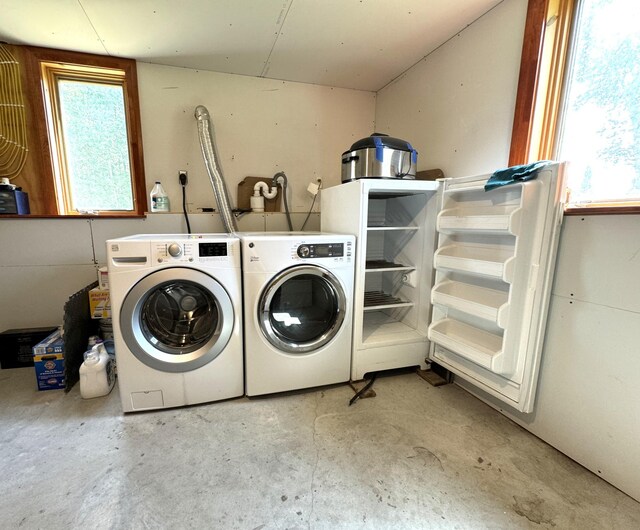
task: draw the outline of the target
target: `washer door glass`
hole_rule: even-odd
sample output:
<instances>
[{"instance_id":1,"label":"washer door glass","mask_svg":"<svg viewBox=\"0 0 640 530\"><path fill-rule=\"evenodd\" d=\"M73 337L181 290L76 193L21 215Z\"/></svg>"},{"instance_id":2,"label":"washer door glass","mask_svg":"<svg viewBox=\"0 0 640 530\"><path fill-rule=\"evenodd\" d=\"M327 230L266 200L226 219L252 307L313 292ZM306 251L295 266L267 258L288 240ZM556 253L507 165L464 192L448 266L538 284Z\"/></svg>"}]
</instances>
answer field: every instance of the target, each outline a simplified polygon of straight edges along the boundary
<instances>
[{"instance_id":1,"label":"washer door glass","mask_svg":"<svg viewBox=\"0 0 640 530\"><path fill-rule=\"evenodd\" d=\"M160 349L168 353L181 355L195 350L208 341L216 332L220 323L218 303L211 292L201 286L185 280L173 280L161 284L148 294L141 307L140 314L142 331L146 339Z\"/></svg>"},{"instance_id":2,"label":"washer door glass","mask_svg":"<svg viewBox=\"0 0 640 530\"><path fill-rule=\"evenodd\" d=\"M127 294L122 305L120 315L120 326L124 341L132 353L143 363L159 370L171 372L183 372L199 368L212 360L222 352L233 332L235 314L231 300L225 289L215 279L201 271L185 268L166 268L153 273L140 280Z\"/></svg>"},{"instance_id":3,"label":"washer door glass","mask_svg":"<svg viewBox=\"0 0 640 530\"><path fill-rule=\"evenodd\" d=\"M341 283L327 270L317 266L296 266L283 271L274 278L265 289L260 300L258 317L262 331L269 342L281 351L289 353L307 353L318 349L331 340L338 332L344 319L346 299Z\"/></svg>"}]
</instances>

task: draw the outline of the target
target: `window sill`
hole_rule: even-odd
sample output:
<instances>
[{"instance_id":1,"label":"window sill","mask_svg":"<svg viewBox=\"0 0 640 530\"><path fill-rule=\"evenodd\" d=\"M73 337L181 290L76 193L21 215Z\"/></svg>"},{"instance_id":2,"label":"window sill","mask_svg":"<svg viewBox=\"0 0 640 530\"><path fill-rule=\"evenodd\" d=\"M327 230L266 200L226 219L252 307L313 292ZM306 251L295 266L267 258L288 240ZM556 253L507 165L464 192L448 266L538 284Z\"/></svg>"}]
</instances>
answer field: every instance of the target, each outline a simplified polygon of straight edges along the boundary
<instances>
[{"instance_id":1,"label":"window sill","mask_svg":"<svg viewBox=\"0 0 640 530\"><path fill-rule=\"evenodd\" d=\"M578 215L582 216L589 215L610 215L633 214L640 214L640 206L636 205L632 206L620 206L598 207L567 207L563 215L568 216Z\"/></svg>"},{"instance_id":2,"label":"window sill","mask_svg":"<svg viewBox=\"0 0 640 530\"><path fill-rule=\"evenodd\" d=\"M144 214L109 215L105 214L91 215L46 215L28 214L24 215L14 214L0 214L0 219L130 219L135 218L144 219L148 215Z\"/></svg>"}]
</instances>

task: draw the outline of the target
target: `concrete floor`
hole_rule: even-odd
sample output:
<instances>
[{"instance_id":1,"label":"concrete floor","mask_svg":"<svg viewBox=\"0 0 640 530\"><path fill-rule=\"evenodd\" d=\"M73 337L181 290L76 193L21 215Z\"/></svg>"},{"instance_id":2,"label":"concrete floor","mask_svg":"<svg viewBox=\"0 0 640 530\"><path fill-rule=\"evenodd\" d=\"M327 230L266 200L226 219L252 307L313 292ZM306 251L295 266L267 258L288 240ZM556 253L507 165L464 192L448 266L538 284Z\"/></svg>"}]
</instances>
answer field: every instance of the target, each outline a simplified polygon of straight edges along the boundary
<instances>
[{"instance_id":1,"label":"concrete floor","mask_svg":"<svg viewBox=\"0 0 640 530\"><path fill-rule=\"evenodd\" d=\"M60 391L36 392L32 369L0 370L0 436L2 451L0 463L0 510L3 528L208 528L212 529L459 528L640 528L639 504L454 385L434 388L410 372L378 379L374 388L378 396L346 407L353 393L347 385L259 399L242 399L193 407L122 416L117 388L108 397L82 401L77 386L67 395Z\"/></svg>"}]
</instances>

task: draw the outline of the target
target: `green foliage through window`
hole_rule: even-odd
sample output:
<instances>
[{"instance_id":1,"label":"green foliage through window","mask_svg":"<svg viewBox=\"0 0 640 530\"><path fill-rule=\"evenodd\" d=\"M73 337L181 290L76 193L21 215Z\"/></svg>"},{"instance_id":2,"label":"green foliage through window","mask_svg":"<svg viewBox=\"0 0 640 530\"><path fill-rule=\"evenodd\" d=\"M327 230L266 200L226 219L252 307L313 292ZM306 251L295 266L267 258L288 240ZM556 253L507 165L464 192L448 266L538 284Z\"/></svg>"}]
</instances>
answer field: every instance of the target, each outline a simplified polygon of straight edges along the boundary
<instances>
[{"instance_id":1,"label":"green foliage through window","mask_svg":"<svg viewBox=\"0 0 640 530\"><path fill-rule=\"evenodd\" d=\"M130 210L134 208L123 89L122 85L61 79L58 82L58 89L65 155L68 173L68 183L73 209L77 211Z\"/></svg>"},{"instance_id":2,"label":"green foliage through window","mask_svg":"<svg viewBox=\"0 0 640 530\"><path fill-rule=\"evenodd\" d=\"M574 40L573 62L567 87L562 133L558 148L558 159L570 161L571 203L582 203L627 200L640 200L640 33L638 0L583 0Z\"/></svg>"}]
</instances>

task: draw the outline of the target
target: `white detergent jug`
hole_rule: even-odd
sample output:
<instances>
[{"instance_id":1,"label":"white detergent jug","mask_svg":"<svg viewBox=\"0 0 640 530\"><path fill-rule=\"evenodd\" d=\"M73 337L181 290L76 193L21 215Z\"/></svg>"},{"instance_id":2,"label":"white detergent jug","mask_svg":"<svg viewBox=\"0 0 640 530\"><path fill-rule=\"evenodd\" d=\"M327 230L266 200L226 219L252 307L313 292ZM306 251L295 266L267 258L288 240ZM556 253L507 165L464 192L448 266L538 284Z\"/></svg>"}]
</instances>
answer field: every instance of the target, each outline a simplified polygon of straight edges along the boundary
<instances>
[{"instance_id":1,"label":"white detergent jug","mask_svg":"<svg viewBox=\"0 0 640 530\"><path fill-rule=\"evenodd\" d=\"M155 184L150 194L151 203L150 207L152 212L170 212L170 207L169 198L167 194L159 181L155 181Z\"/></svg>"},{"instance_id":2,"label":"white detergent jug","mask_svg":"<svg viewBox=\"0 0 640 530\"><path fill-rule=\"evenodd\" d=\"M80 391L82 398L87 399L108 395L113 388L115 381L115 375L113 367L113 363L103 344L97 344L92 349L85 353L85 360L82 364L79 371L80 375Z\"/></svg>"}]
</instances>

